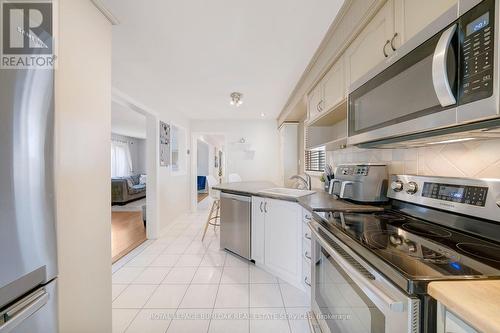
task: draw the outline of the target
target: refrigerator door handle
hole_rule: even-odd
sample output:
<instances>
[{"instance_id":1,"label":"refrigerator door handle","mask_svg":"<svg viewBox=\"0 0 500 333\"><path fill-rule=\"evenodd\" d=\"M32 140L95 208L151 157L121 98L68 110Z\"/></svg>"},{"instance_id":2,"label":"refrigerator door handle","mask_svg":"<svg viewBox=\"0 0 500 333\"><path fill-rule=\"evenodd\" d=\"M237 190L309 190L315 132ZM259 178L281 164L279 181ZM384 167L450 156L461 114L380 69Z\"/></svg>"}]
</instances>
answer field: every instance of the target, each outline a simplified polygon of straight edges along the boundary
<instances>
[{"instance_id":1,"label":"refrigerator door handle","mask_svg":"<svg viewBox=\"0 0 500 333\"><path fill-rule=\"evenodd\" d=\"M0 333L6 333L10 332L17 326L41 308L47 303L49 299L49 295L45 289L41 289L16 303L12 306L0 314L1 322L0 329Z\"/></svg>"}]
</instances>

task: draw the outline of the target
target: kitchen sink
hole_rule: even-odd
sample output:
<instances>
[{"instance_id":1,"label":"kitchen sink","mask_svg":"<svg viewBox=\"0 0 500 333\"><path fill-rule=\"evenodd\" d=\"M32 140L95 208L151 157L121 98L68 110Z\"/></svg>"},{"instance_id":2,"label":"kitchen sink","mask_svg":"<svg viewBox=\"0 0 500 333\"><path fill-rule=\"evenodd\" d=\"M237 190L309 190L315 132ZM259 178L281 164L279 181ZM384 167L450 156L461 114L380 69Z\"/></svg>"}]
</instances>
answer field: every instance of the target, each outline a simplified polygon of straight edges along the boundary
<instances>
[{"instance_id":1,"label":"kitchen sink","mask_svg":"<svg viewBox=\"0 0 500 333\"><path fill-rule=\"evenodd\" d=\"M304 190L288 188L269 188L271 189L267 189L259 191L259 193L263 194L267 194L281 196L297 198L309 195L316 193L315 191L308 190Z\"/></svg>"}]
</instances>

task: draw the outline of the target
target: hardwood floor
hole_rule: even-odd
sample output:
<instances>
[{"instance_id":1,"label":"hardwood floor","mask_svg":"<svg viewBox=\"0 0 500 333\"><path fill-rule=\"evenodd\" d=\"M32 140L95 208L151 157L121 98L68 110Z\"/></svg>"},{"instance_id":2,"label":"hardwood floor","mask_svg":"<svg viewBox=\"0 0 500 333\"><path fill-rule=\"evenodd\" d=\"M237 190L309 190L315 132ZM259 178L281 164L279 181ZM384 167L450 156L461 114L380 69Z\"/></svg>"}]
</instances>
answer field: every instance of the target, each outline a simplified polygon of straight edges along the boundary
<instances>
[{"instance_id":1,"label":"hardwood floor","mask_svg":"<svg viewBox=\"0 0 500 333\"><path fill-rule=\"evenodd\" d=\"M198 193L197 201L200 202L205 199L208 195L208 193Z\"/></svg>"},{"instance_id":2,"label":"hardwood floor","mask_svg":"<svg viewBox=\"0 0 500 333\"><path fill-rule=\"evenodd\" d=\"M146 231L143 224L142 216L142 212L138 211L131 211L129 212L112 212L112 262L115 262L141 244L146 240Z\"/></svg>"}]
</instances>

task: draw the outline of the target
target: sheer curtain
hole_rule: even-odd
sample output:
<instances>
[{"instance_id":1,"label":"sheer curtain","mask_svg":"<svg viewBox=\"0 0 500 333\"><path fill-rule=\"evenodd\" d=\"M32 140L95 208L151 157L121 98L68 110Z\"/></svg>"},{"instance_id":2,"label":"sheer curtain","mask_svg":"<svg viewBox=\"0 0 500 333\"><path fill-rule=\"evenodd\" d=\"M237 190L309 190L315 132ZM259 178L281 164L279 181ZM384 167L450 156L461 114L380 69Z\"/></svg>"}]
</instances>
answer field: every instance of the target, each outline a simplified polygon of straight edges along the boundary
<instances>
[{"instance_id":1,"label":"sheer curtain","mask_svg":"<svg viewBox=\"0 0 500 333\"><path fill-rule=\"evenodd\" d=\"M116 141L112 141L111 158L111 173L112 177L125 177L130 175L132 170L132 163L130 151L128 145L124 143Z\"/></svg>"}]
</instances>

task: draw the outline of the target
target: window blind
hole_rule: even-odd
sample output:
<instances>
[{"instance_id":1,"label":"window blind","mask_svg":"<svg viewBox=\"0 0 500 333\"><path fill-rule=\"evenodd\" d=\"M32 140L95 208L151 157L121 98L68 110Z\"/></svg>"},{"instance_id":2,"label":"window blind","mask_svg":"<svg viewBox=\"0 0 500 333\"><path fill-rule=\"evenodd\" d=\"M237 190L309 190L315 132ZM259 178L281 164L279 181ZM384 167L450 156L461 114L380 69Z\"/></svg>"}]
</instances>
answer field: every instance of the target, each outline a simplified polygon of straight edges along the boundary
<instances>
[{"instance_id":1,"label":"window blind","mask_svg":"<svg viewBox=\"0 0 500 333\"><path fill-rule=\"evenodd\" d=\"M324 147L319 149L307 150L305 152L305 170L308 171L314 171L323 172L325 168L325 161L326 159Z\"/></svg>"}]
</instances>

